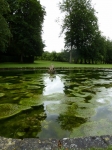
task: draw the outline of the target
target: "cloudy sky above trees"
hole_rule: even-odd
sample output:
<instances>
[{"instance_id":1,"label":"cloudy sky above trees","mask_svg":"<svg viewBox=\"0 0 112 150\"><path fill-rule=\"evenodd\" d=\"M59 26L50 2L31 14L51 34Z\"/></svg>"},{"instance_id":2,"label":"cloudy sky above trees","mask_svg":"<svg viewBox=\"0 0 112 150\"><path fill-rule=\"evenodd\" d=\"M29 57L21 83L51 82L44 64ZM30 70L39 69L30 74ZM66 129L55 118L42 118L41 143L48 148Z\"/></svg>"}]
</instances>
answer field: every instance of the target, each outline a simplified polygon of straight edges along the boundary
<instances>
[{"instance_id":1,"label":"cloudy sky above trees","mask_svg":"<svg viewBox=\"0 0 112 150\"><path fill-rule=\"evenodd\" d=\"M43 39L45 42L46 47L45 48L44 50L52 52L50 51L54 51L59 52L63 49L64 49L64 34L63 36L62 34L60 38L61 27L61 22L62 14L61 14L59 9L58 6L59 1L63 1L61 0L40 0L40 3L45 7L46 13L45 20L43 26ZM104 35L109 38L112 39L112 0L92 0L92 4L97 12L99 12L95 15L99 18L98 19L99 28L102 33L102 35ZM57 22L58 19L58 24Z\"/></svg>"}]
</instances>

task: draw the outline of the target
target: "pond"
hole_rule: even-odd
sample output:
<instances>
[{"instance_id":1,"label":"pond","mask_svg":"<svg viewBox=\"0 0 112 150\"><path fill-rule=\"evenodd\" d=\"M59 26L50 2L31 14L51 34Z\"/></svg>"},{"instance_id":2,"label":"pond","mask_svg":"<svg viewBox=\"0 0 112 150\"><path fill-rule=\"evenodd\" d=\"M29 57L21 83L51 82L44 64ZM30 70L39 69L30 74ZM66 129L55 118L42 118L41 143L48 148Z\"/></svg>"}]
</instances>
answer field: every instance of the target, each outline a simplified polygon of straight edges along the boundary
<instances>
[{"instance_id":1,"label":"pond","mask_svg":"<svg viewBox=\"0 0 112 150\"><path fill-rule=\"evenodd\" d=\"M69 138L89 136L112 135L112 69L77 69L75 70L57 70L56 74L52 75L46 73L46 71L38 70L40 71L1 71L0 74L0 136L14 138L38 138L42 139L51 138L55 138L59 139L68 137Z\"/></svg>"}]
</instances>

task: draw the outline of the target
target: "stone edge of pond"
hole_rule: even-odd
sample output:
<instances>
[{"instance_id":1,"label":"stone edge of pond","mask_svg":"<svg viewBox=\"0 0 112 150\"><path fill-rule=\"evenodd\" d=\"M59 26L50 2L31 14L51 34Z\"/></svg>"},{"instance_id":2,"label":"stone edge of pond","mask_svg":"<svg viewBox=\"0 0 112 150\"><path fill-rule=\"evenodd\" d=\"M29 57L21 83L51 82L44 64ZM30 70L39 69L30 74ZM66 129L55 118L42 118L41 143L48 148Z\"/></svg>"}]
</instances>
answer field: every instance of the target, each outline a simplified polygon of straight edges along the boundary
<instances>
[{"instance_id":1,"label":"stone edge of pond","mask_svg":"<svg viewBox=\"0 0 112 150\"><path fill-rule=\"evenodd\" d=\"M105 149L110 146L112 146L112 136L108 135L104 135L106 136L94 136L79 138L64 138L59 140L57 139L49 139L41 140L37 138L33 138L17 139L8 138L0 137L0 150L80 150L93 148L97 149L98 148Z\"/></svg>"},{"instance_id":2,"label":"stone edge of pond","mask_svg":"<svg viewBox=\"0 0 112 150\"><path fill-rule=\"evenodd\" d=\"M17 67L15 68L0 68L1 71L16 70L27 70L25 71L30 70L48 70L49 67ZM103 69L112 69L112 68L108 68L96 67L55 67L56 70L67 70L80 69L88 69L86 70L93 69L100 69L98 70Z\"/></svg>"}]
</instances>

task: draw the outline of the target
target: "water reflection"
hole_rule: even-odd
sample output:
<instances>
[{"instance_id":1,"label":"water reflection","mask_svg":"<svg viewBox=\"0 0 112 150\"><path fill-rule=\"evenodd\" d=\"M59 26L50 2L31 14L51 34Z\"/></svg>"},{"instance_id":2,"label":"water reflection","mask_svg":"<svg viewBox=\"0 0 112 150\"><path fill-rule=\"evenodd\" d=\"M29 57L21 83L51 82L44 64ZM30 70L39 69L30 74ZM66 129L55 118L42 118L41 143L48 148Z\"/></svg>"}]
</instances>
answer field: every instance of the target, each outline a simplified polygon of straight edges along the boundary
<instances>
[{"instance_id":1,"label":"water reflection","mask_svg":"<svg viewBox=\"0 0 112 150\"><path fill-rule=\"evenodd\" d=\"M63 114L60 114L57 120L61 127L63 129L67 131L73 131L73 129L79 127L79 126L87 121L86 119L80 117L76 117L75 114L76 112L72 114L69 112L72 112L72 110L69 111L69 110Z\"/></svg>"},{"instance_id":2,"label":"water reflection","mask_svg":"<svg viewBox=\"0 0 112 150\"><path fill-rule=\"evenodd\" d=\"M47 95L55 93L63 93L64 88L64 84L61 80L61 77L58 75L50 75L46 77L45 75L44 79L45 87L43 91L43 95Z\"/></svg>"},{"instance_id":3,"label":"water reflection","mask_svg":"<svg viewBox=\"0 0 112 150\"><path fill-rule=\"evenodd\" d=\"M42 129L40 133L38 135L40 139L43 139L52 138L50 137L54 138L59 139L63 138L68 137L70 136L70 132L67 130L63 130L59 123L57 121L58 115L48 115L45 121L42 122Z\"/></svg>"},{"instance_id":4,"label":"water reflection","mask_svg":"<svg viewBox=\"0 0 112 150\"><path fill-rule=\"evenodd\" d=\"M107 118L109 123L108 122L109 131L106 131L106 134L112 134L111 130L112 116L112 81L111 79L112 75L112 71L98 70L71 70L73 71L60 72L56 72L59 74L51 75L45 73L35 72L11 73L9 77L6 73L2 74L0 73L0 117L6 117L4 111L8 117L7 119L0 120L0 136L10 137L17 138L33 137L44 138L58 138L69 137L73 137L77 135L84 136L88 135L88 126L91 132L92 123L94 125L92 129L98 131L97 134L101 132L99 125L103 124L102 131L104 131L107 120L105 122L105 118ZM9 112L17 111L14 104L19 107L20 105L29 107L29 110L23 110L19 113L14 116L10 117L10 113L9 114L6 106L4 105L8 103L14 107L11 107ZM94 132L89 135L94 135ZM97 125L96 122L100 122Z\"/></svg>"},{"instance_id":5,"label":"water reflection","mask_svg":"<svg viewBox=\"0 0 112 150\"><path fill-rule=\"evenodd\" d=\"M41 132L42 129L41 122L45 120L46 116L46 113L45 113L43 105L39 105L41 106L33 107L33 109L27 110L19 114L8 119L2 120L1 119L0 127L1 131L0 129L0 136L14 138L27 138L32 137L32 138L37 136L39 132Z\"/></svg>"},{"instance_id":6,"label":"water reflection","mask_svg":"<svg viewBox=\"0 0 112 150\"><path fill-rule=\"evenodd\" d=\"M61 105L61 99L60 95L56 95L56 93L63 94L64 96L64 83L61 77L61 75L57 74L55 75L48 75L44 76L44 79L43 77L45 87L43 91L43 95L50 96L51 98L51 100L44 100L44 110L46 110L47 118L42 123L42 131L38 134L39 138L45 139L48 138L52 138L50 137L54 138L61 139L59 138L69 137L70 133L69 131L65 130L62 128L57 120L58 120L59 114L58 112L52 112L52 109L56 110L54 109L56 108L51 107L54 106ZM52 106L50 107L51 111L50 113L47 108L47 106L48 108L51 104ZM54 96L53 98L51 97Z\"/></svg>"}]
</instances>

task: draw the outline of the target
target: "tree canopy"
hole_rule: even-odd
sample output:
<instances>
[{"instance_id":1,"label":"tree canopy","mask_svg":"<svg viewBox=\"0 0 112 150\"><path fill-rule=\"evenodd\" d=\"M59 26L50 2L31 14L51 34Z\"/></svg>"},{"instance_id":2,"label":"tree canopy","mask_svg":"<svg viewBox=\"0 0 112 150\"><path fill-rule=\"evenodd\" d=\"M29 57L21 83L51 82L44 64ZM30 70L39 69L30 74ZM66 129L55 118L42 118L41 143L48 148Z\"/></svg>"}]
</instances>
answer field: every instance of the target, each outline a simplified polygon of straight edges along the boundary
<instances>
[{"instance_id":1,"label":"tree canopy","mask_svg":"<svg viewBox=\"0 0 112 150\"><path fill-rule=\"evenodd\" d=\"M8 46L9 39L11 35L9 27L5 17L3 16L6 15L8 13L9 13L10 10L7 2L5 1L7 0L0 0L0 51L4 52L5 51L7 46Z\"/></svg>"},{"instance_id":2,"label":"tree canopy","mask_svg":"<svg viewBox=\"0 0 112 150\"><path fill-rule=\"evenodd\" d=\"M50 53L51 52L44 52L43 48L45 47L44 43L42 39L42 29L45 13L46 15L45 8L41 4L39 0L0 0L0 62L5 61L34 62L34 56L38 56L36 58L47 60L58 61L67 61L77 63L112 63L112 56L111 58L112 50L112 40L103 36L98 26L98 20L96 16L96 12L91 3L91 0L63 0L59 3L59 7L60 11L64 13L63 21L62 26L62 31L65 35L65 49L58 53L54 51Z\"/></svg>"},{"instance_id":3,"label":"tree canopy","mask_svg":"<svg viewBox=\"0 0 112 150\"><path fill-rule=\"evenodd\" d=\"M59 4L59 7L61 11L65 13L65 16L63 21L62 30L65 34L65 47L69 48L71 53L73 49L74 50L77 51L79 57L82 58L86 55L87 55L88 51L87 49L89 48L92 43L98 31L97 17L95 15L95 11L91 4L91 1L89 0L63 0L63 2ZM72 61L70 57L70 62Z\"/></svg>"},{"instance_id":4,"label":"tree canopy","mask_svg":"<svg viewBox=\"0 0 112 150\"><path fill-rule=\"evenodd\" d=\"M10 40L10 45L9 45L7 53L12 55L16 55L21 57L21 61L23 61L23 57L28 57L41 55L43 51L44 43L42 39L42 26L44 19L45 14L45 10L40 3L40 1L34 0L7 0L8 5L9 4L10 11L11 12L6 15L6 18L9 26L10 32L11 30L12 37Z\"/></svg>"}]
</instances>

